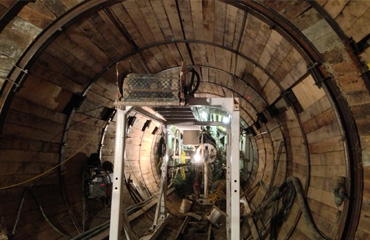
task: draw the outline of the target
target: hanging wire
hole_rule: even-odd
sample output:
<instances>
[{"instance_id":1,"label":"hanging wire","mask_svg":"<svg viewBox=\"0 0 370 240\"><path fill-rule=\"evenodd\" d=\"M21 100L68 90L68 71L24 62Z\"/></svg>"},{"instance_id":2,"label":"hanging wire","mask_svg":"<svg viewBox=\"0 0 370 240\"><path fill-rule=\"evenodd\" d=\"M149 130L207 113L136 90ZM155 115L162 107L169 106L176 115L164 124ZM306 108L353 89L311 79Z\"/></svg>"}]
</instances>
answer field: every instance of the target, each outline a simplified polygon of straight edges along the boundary
<instances>
[{"instance_id":1,"label":"hanging wire","mask_svg":"<svg viewBox=\"0 0 370 240\"><path fill-rule=\"evenodd\" d=\"M60 166L64 164L70 160L76 155L89 144L92 140L92 138L91 138L84 144L74 153L69 157L60 163L38 175L22 182L6 186L0 187L0 190L3 190L12 188L23 185L26 183L32 182L39 178L46 175Z\"/></svg>"},{"instance_id":2,"label":"hanging wire","mask_svg":"<svg viewBox=\"0 0 370 240\"><path fill-rule=\"evenodd\" d=\"M33 184L31 184L28 188L24 190L21 201L19 206L16 220L12 230L12 235L14 235L18 224L23 206L26 194L29 192L36 203L42 215L49 225L57 232L64 237L69 238L70 240L71 236L66 234L65 234L56 227L49 219L46 215L41 205L37 199L31 188L33 187Z\"/></svg>"}]
</instances>

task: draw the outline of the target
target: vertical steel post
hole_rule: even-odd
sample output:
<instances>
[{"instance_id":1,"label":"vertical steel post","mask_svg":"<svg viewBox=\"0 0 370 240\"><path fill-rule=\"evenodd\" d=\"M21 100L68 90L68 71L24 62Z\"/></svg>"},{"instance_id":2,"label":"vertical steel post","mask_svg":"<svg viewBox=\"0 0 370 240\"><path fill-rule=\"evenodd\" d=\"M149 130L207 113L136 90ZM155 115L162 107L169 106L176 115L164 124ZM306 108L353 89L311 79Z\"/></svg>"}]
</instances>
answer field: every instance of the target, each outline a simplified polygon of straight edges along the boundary
<instances>
[{"instance_id":1,"label":"vertical steel post","mask_svg":"<svg viewBox=\"0 0 370 240\"><path fill-rule=\"evenodd\" d=\"M227 216L226 221L226 231L227 239L230 240L231 238L231 184L231 156L231 130L230 128L226 131L228 132L226 141L226 197L226 212Z\"/></svg>"},{"instance_id":2,"label":"vertical steel post","mask_svg":"<svg viewBox=\"0 0 370 240\"><path fill-rule=\"evenodd\" d=\"M166 150L165 155L163 158L163 160L161 168L161 180L160 191L156 208L155 216L154 218L153 229L156 229L158 224L158 219L164 220L166 217L166 207L167 177L167 169L169 158L169 148L168 146L169 138L167 126L163 126L163 130L165 134L166 144Z\"/></svg>"},{"instance_id":3,"label":"vertical steel post","mask_svg":"<svg viewBox=\"0 0 370 240\"><path fill-rule=\"evenodd\" d=\"M126 113L131 109L128 107L123 110L119 107L117 108L116 137L115 144L114 167L113 180L112 199L111 206L110 229L110 233L109 238L112 240L116 240L121 239L121 234L122 226L124 225L126 236L132 234L129 224L127 221L127 217L123 200L123 194L122 194L124 183L124 161L126 126L127 125L126 118Z\"/></svg>"},{"instance_id":4,"label":"vertical steel post","mask_svg":"<svg viewBox=\"0 0 370 240\"><path fill-rule=\"evenodd\" d=\"M230 225L231 229L230 239L235 240L240 239L240 169L239 165L240 157L239 145L240 129L240 118L239 103L234 103L234 109L232 114L231 125L231 131L230 148L231 152L230 165L230 179L231 190L230 192L231 198L230 205L231 203L230 216Z\"/></svg>"}]
</instances>

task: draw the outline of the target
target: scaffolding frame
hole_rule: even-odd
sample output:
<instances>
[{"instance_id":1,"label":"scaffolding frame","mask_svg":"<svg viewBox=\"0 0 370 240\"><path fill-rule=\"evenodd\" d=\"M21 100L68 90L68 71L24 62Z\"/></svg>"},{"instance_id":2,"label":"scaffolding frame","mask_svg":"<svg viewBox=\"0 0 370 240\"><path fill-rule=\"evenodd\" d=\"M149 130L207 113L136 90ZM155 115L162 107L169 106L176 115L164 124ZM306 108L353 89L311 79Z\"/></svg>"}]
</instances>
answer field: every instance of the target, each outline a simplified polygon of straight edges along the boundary
<instances>
[{"instance_id":1,"label":"scaffolding frame","mask_svg":"<svg viewBox=\"0 0 370 240\"><path fill-rule=\"evenodd\" d=\"M220 106L230 114L231 118L230 124L226 126L228 133L227 150L226 180L227 198L226 206L227 210L227 220L226 218L227 230L226 234L228 240L235 239L240 239L240 187L239 154L240 119L239 98L193 98L189 100L189 105L197 106ZM126 214L123 200L124 162L126 131L127 125L126 117L131 108L124 103L117 101L116 104L117 112L116 135L114 162L114 169L111 212L110 235L110 240L117 240L121 239L122 225L127 239L131 240L138 239L131 230ZM155 239L167 223L168 217L166 210L167 171L168 155L168 148L166 148L166 153L164 157L161 169L161 185L151 234L140 239ZM168 141L168 125L206 125L208 122L189 123L185 121L183 122L167 122L163 125L166 137L166 141Z\"/></svg>"}]
</instances>

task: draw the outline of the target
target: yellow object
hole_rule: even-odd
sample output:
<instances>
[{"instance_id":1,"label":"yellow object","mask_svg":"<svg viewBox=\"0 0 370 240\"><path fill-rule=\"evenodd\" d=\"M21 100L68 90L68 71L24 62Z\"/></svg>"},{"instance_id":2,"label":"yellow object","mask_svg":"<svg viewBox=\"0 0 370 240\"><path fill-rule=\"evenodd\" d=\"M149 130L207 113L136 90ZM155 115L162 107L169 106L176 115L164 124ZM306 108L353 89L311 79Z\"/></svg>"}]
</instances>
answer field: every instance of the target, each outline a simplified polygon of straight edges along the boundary
<instances>
[{"instance_id":1,"label":"yellow object","mask_svg":"<svg viewBox=\"0 0 370 240\"><path fill-rule=\"evenodd\" d=\"M181 175L183 179L184 181L186 177L185 171L185 167L183 167L185 166L181 167ZM185 161L185 153L183 150L181 153L181 160L182 164L183 164L187 163Z\"/></svg>"},{"instance_id":2,"label":"yellow object","mask_svg":"<svg viewBox=\"0 0 370 240\"><path fill-rule=\"evenodd\" d=\"M219 184L215 192L210 196L209 197L208 199L211 204L215 204L216 201L220 192L221 192L223 186L221 185L223 184Z\"/></svg>"}]
</instances>

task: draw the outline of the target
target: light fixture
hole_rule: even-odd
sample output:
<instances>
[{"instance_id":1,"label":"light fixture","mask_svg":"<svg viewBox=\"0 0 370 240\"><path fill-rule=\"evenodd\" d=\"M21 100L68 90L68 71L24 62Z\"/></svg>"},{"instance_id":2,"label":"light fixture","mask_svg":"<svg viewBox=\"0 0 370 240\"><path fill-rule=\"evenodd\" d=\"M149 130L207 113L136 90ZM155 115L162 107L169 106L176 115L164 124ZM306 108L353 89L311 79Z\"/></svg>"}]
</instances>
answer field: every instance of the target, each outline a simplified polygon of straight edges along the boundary
<instances>
[{"instance_id":1,"label":"light fixture","mask_svg":"<svg viewBox=\"0 0 370 240\"><path fill-rule=\"evenodd\" d=\"M168 154L166 154L163 158L163 160L166 164L168 162L169 158Z\"/></svg>"},{"instance_id":2,"label":"light fixture","mask_svg":"<svg viewBox=\"0 0 370 240\"><path fill-rule=\"evenodd\" d=\"M204 111L201 113L201 116L202 120L207 121L208 119L208 113Z\"/></svg>"},{"instance_id":3,"label":"light fixture","mask_svg":"<svg viewBox=\"0 0 370 240\"><path fill-rule=\"evenodd\" d=\"M201 160L203 160L202 157L199 152L199 148L198 148L193 156L192 160L190 161L193 163L198 164L204 161Z\"/></svg>"},{"instance_id":4,"label":"light fixture","mask_svg":"<svg viewBox=\"0 0 370 240\"><path fill-rule=\"evenodd\" d=\"M223 116L222 121L224 124L228 124L230 121L230 116Z\"/></svg>"}]
</instances>

